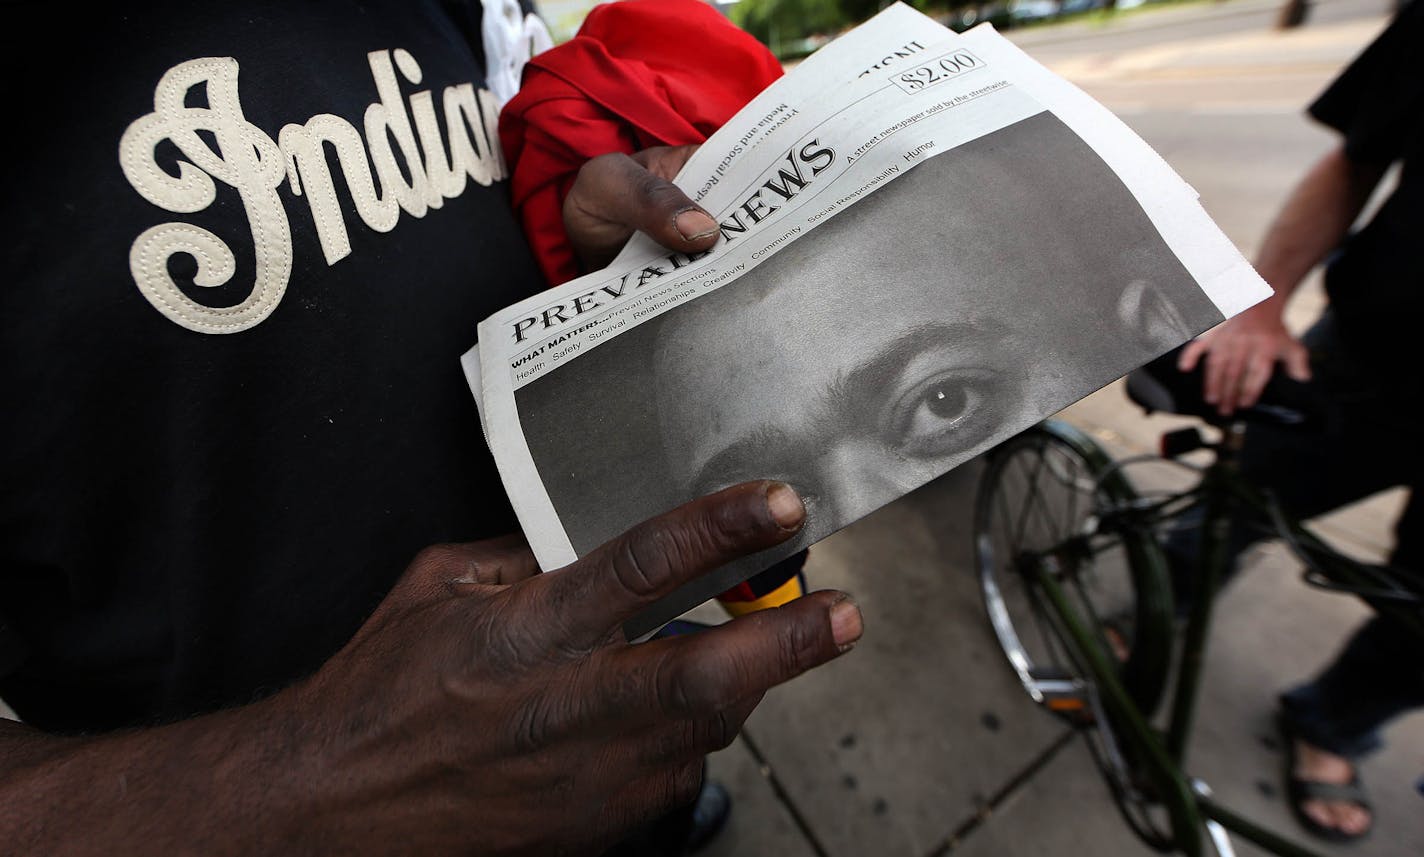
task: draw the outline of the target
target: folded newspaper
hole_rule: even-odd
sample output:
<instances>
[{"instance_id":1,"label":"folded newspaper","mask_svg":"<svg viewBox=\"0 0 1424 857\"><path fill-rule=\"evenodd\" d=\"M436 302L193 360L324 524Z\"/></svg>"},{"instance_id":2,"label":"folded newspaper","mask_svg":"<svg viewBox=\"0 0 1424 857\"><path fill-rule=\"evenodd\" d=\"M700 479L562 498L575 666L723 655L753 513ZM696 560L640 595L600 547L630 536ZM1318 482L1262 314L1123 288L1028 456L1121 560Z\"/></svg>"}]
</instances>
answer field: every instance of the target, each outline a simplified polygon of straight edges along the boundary
<instances>
[{"instance_id":1,"label":"folded newspaper","mask_svg":"<svg viewBox=\"0 0 1424 857\"><path fill-rule=\"evenodd\" d=\"M910 491L1269 295L1270 290L1203 211L1193 190L1126 126L1090 97L1039 65L986 25L959 36L901 3L826 46L762 93L699 149L676 182L719 221L721 235L711 251L684 256L636 235L611 266L507 308L479 324L478 344L463 361L501 477L538 561L545 570L566 565L630 526L710 491L750 479L775 478L795 486L807 504L807 524L796 540L720 569L667 598L625 627L633 638Z\"/></svg>"}]
</instances>

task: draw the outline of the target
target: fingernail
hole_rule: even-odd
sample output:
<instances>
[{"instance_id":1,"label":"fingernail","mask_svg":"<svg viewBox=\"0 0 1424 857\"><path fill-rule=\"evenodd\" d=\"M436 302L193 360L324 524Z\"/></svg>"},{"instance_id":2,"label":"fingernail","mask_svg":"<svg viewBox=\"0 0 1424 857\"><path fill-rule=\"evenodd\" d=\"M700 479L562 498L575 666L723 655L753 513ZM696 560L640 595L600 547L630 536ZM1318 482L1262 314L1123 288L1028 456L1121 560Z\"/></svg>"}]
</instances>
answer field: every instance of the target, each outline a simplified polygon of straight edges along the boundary
<instances>
[{"instance_id":1,"label":"fingernail","mask_svg":"<svg viewBox=\"0 0 1424 857\"><path fill-rule=\"evenodd\" d=\"M805 507L794 489L784 483L774 483L767 492L766 499L769 512L774 521L784 530L792 530L799 527L805 516Z\"/></svg>"},{"instance_id":2,"label":"fingernail","mask_svg":"<svg viewBox=\"0 0 1424 857\"><path fill-rule=\"evenodd\" d=\"M689 208L677 213L674 220L675 227L685 241L694 241L705 238L715 233L718 227L716 221L706 213L699 209Z\"/></svg>"},{"instance_id":3,"label":"fingernail","mask_svg":"<svg viewBox=\"0 0 1424 857\"><path fill-rule=\"evenodd\" d=\"M863 619L857 604L848 597L834 604L830 611L830 619L834 642L844 651L852 647L860 638L863 632Z\"/></svg>"}]
</instances>

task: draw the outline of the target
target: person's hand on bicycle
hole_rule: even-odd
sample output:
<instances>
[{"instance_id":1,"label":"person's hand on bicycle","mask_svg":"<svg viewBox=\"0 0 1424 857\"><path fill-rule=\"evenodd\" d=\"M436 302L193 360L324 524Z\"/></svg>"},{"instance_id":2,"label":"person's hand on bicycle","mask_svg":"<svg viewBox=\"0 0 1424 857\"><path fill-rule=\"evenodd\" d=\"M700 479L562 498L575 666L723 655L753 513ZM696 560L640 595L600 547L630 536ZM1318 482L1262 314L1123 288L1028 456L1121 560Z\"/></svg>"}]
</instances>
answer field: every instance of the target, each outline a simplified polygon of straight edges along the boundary
<instances>
[{"instance_id":1,"label":"person's hand on bicycle","mask_svg":"<svg viewBox=\"0 0 1424 857\"><path fill-rule=\"evenodd\" d=\"M1308 350L1285 326L1282 317L1282 304L1270 299L1225 322L1188 344L1179 355L1178 368L1185 373L1191 371L1205 358L1203 398L1226 417L1239 408L1248 408L1255 405L1279 361L1292 379L1303 382L1311 379Z\"/></svg>"}]
</instances>

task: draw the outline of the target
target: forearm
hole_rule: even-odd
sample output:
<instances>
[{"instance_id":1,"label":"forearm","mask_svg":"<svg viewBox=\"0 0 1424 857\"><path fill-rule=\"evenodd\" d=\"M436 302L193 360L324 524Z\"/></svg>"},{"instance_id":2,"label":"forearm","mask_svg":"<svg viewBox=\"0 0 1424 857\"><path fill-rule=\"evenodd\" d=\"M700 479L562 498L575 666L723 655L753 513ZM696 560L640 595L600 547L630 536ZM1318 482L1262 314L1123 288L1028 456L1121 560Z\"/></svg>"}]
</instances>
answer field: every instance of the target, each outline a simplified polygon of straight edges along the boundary
<instances>
[{"instance_id":1,"label":"forearm","mask_svg":"<svg viewBox=\"0 0 1424 857\"><path fill-rule=\"evenodd\" d=\"M702 634L636 645L621 641L623 624L707 571L794 538L805 519L805 506L788 485L767 481L744 483L701 498L632 529L555 574L540 575L532 552L509 539L424 549L358 633L314 675L260 703L164 727L92 738L57 738L12 723L0 726L0 850L29 854L458 854L511 857L539 854L597 854L636 826L695 798L706 753L726 747L766 690L849 651L862 632L859 610L843 593L817 592Z\"/></svg>"},{"instance_id":2,"label":"forearm","mask_svg":"<svg viewBox=\"0 0 1424 857\"><path fill-rule=\"evenodd\" d=\"M1256 269L1277 293L1261 307L1279 313L1309 272L1340 244L1383 175L1384 167L1357 164L1348 160L1341 145L1321 159L1296 187L1268 230L1256 262Z\"/></svg>"},{"instance_id":3,"label":"forearm","mask_svg":"<svg viewBox=\"0 0 1424 857\"><path fill-rule=\"evenodd\" d=\"M241 854L287 850L301 830L301 815L316 791L302 747L308 745L289 700L280 696L261 703L166 726L93 737L56 737L15 723L0 723L0 840L16 853L121 855L166 853Z\"/></svg>"}]
</instances>

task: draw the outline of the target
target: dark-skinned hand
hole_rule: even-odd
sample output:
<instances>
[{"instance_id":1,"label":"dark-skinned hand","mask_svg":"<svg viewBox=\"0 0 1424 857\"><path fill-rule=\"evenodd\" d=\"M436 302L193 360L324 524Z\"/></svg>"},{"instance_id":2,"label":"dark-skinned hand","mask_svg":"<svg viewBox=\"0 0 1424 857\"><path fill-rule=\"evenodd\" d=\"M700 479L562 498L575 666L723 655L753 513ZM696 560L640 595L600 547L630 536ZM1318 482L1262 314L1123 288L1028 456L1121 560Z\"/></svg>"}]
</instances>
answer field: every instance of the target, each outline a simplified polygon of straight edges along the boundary
<instances>
[{"instance_id":1,"label":"dark-skinned hand","mask_svg":"<svg viewBox=\"0 0 1424 857\"><path fill-rule=\"evenodd\" d=\"M641 525L566 568L539 576L528 548L508 540L427 548L355 639L303 689L310 710L342 713L334 767L350 792L332 806L365 803L370 833L409 851L496 854L594 853L639 823L692 800L700 786L703 754L727 746L767 689L842 654L861 634L859 609L840 592L816 592L776 610L762 611L700 634L631 645L622 638L621 623L675 588L735 558L772 546L795 534L805 513L794 491L780 483L758 482L731 487Z\"/></svg>"},{"instance_id":2,"label":"dark-skinned hand","mask_svg":"<svg viewBox=\"0 0 1424 857\"><path fill-rule=\"evenodd\" d=\"M584 164L563 204L564 225L580 261L588 271L605 267L617 254L635 230L641 231L668 249L689 254L708 249L717 241L717 222L670 181L698 147L691 145L678 147L655 147L632 154L606 154Z\"/></svg>"}]
</instances>

